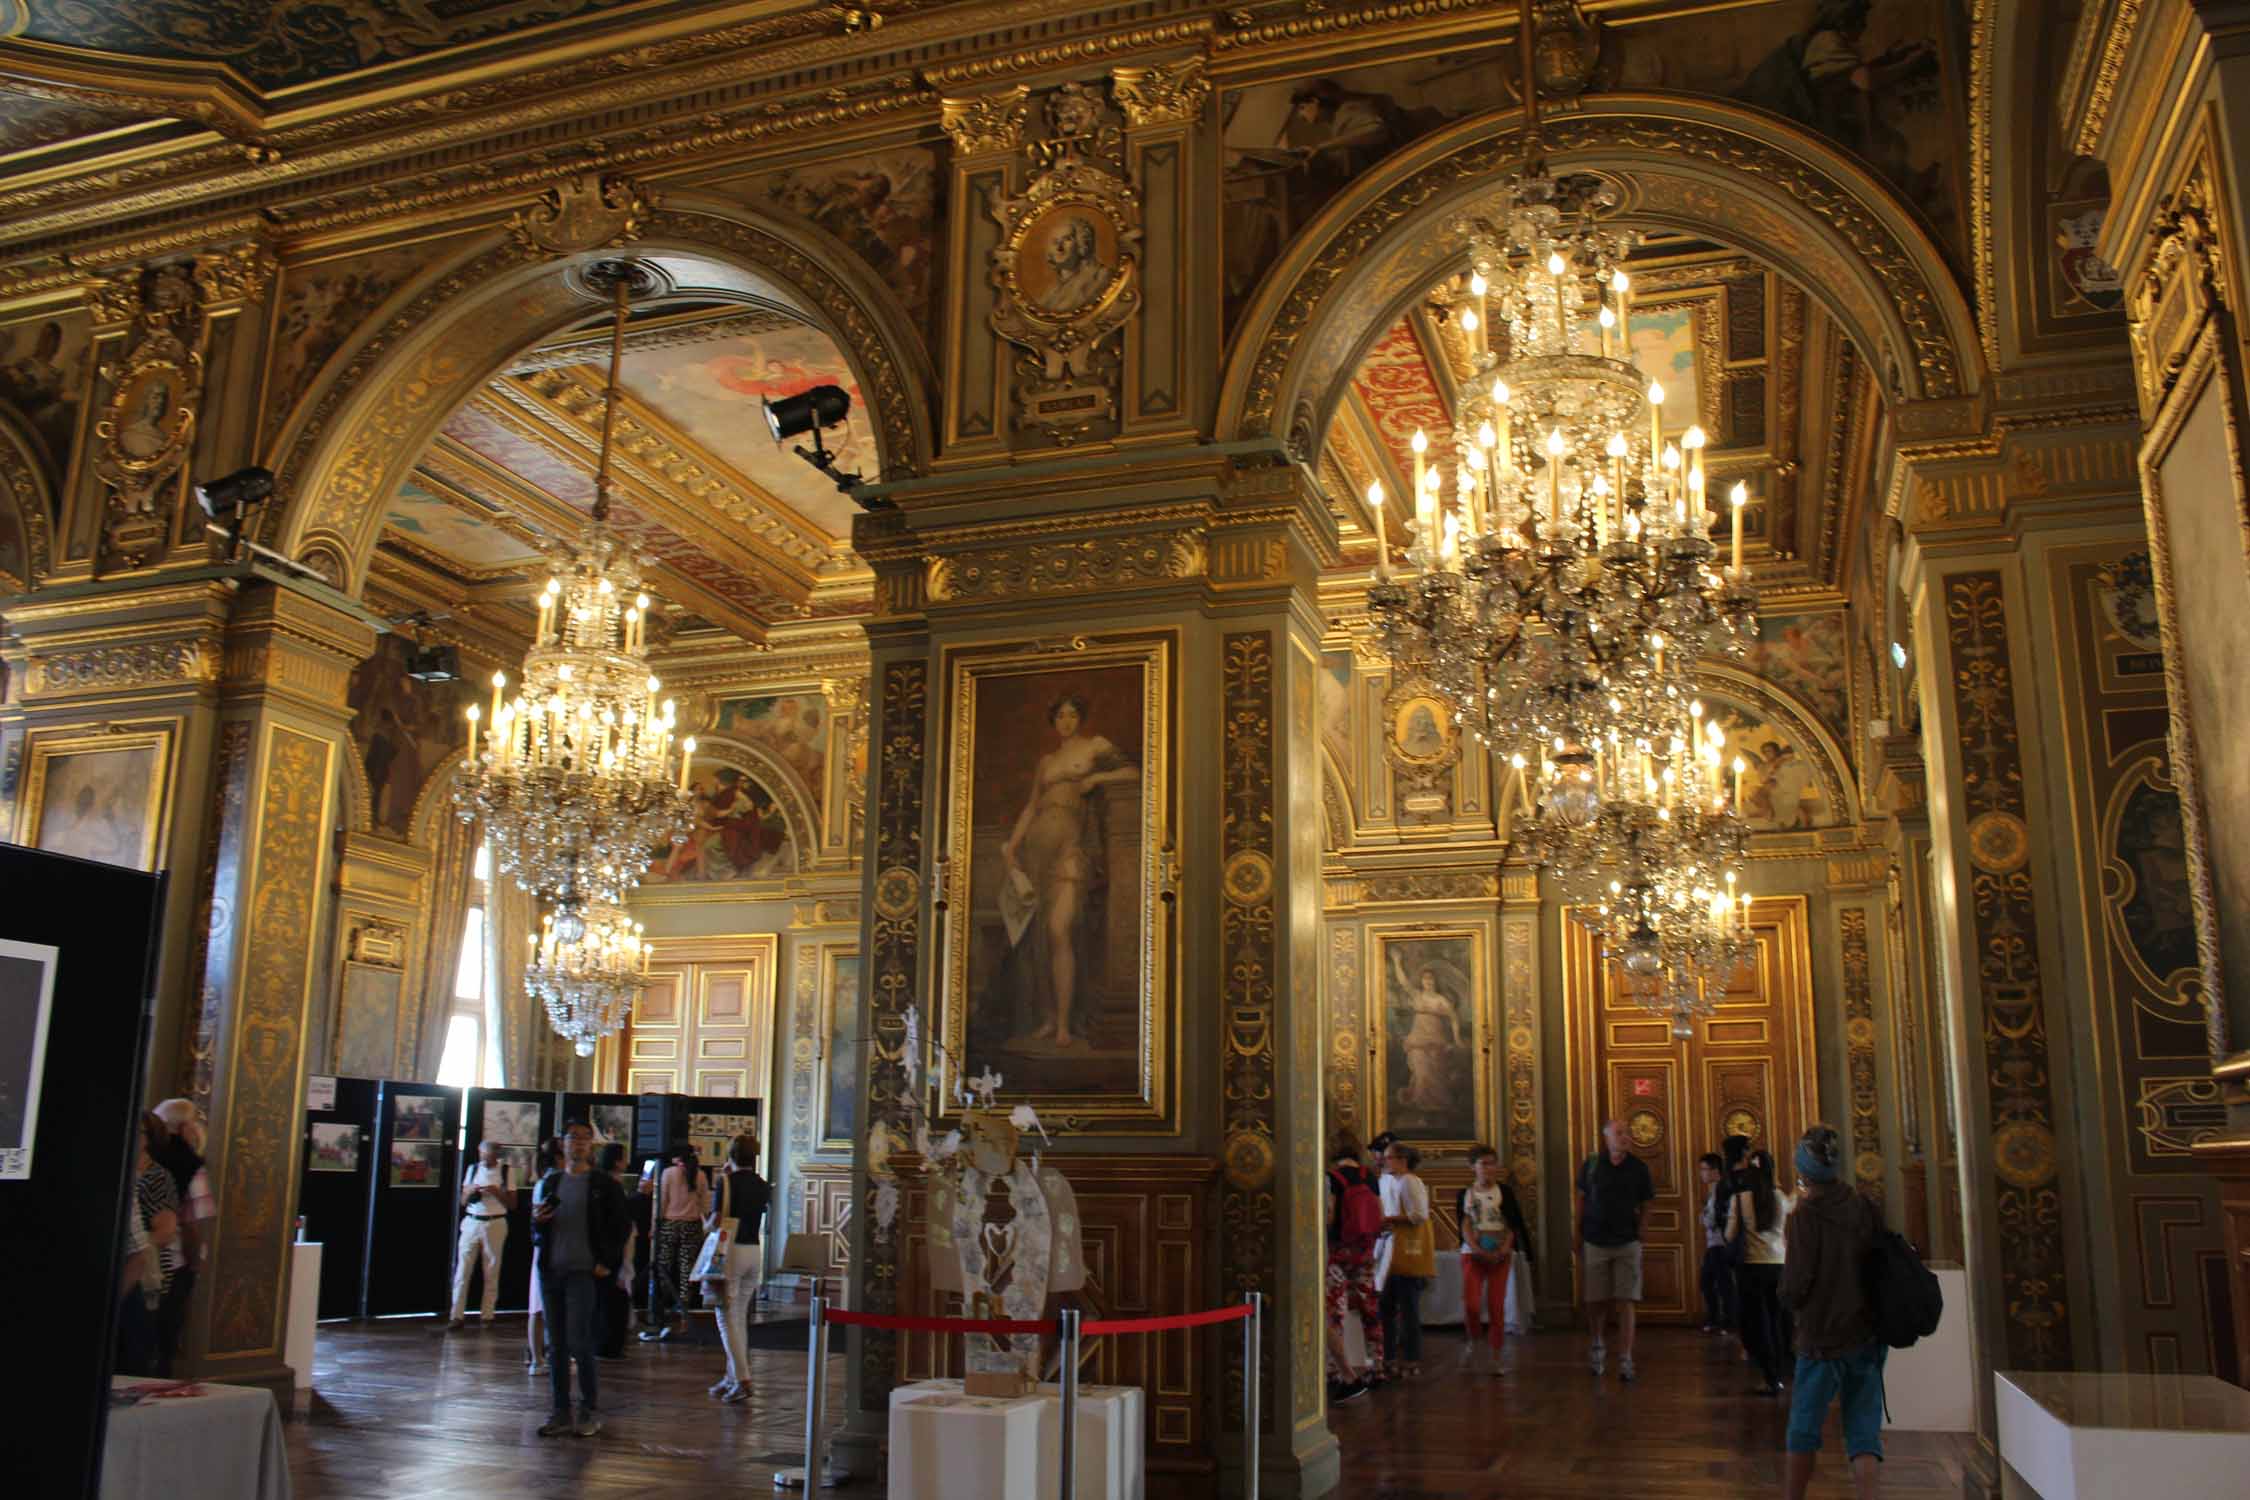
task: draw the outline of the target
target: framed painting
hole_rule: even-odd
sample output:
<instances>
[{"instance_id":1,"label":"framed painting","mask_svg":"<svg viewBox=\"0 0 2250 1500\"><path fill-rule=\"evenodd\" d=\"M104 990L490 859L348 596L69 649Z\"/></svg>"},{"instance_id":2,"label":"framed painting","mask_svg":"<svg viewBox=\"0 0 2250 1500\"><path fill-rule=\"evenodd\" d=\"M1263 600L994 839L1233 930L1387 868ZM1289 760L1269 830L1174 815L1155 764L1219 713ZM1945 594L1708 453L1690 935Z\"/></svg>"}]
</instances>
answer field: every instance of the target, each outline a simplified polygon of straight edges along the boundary
<instances>
[{"instance_id":1,"label":"framed painting","mask_svg":"<svg viewBox=\"0 0 2250 1500\"><path fill-rule=\"evenodd\" d=\"M1391 1131L1424 1150L1492 1143L1496 1126L1496 1099L1491 1068L1492 1027L1487 929L1483 924L1370 925L1367 969L1381 998L1380 1011L1368 1021L1373 1071L1371 1128Z\"/></svg>"},{"instance_id":2,"label":"framed painting","mask_svg":"<svg viewBox=\"0 0 2250 1500\"><path fill-rule=\"evenodd\" d=\"M1171 1064L1177 1026L1174 996L1175 937L1168 900L1176 824L1170 780L1176 637L1163 633L1076 640L1064 651L1000 647L947 652L945 887L942 1018L937 1034L963 1075L1000 1074L1002 1095L1112 1130L1176 1130Z\"/></svg>"},{"instance_id":3,"label":"framed painting","mask_svg":"<svg viewBox=\"0 0 2250 1500\"><path fill-rule=\"evenodd\" d=\"M855 947L836 945L823 949L820 982L820 1022L821 1052L816 1117L820 1122L819 1150L849 1151L859 1132L860 1056L859 1040L864 1024L861 958Z\"/></svg>"},{"instance_id":4,"label":"framed painting","mask_svg":"<svg viewBox=\"0 0 2250 1500\"><path fill-rule=\"evenodd\" d=\"M22 843L42 850L142 870L155 869L161 852L171 728L150 726L109 733L34 734L27 745L19 818Z\"/></svg>"},{"instance_id":5,"label":"framed painting","mask_svg":"<svg viewBox=\"0 0 2250 1500\"><path fill-rule=\"evenodd\" d=\"M307 1169L316 1172L352 1173L358 1170L360 1158L360 1127L354 1123L314 1122L310 1127Z\"/></svg>"}]
</instances>

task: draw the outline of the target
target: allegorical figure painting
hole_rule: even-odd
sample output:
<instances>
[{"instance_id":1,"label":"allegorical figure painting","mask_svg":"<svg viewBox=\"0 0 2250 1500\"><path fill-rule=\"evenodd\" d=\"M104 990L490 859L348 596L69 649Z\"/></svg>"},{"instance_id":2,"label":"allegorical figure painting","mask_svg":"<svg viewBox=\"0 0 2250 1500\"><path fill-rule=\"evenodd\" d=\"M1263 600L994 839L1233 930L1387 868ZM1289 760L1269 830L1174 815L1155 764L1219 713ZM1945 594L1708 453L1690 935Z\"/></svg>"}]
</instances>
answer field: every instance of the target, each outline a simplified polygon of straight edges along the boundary
<instances>
[{"instance_id":1,"label":"allegorical figure painting","mask_svg":"<svg viewBox=\"0 0 2250 1500\"><path fill-rule=\"evenodd\" d=\"M968 1066L998 1068L1011 1091L1132 1090L1137 1084L1139 1003L1137 955L1142 939L1140 817L1141 668L1121 667L1077 672L992 675L978 682L971 784L974 814L973 906L976 922L969 968Z\"/></svg>"},{"instance_id":2,"label":"allegorical figure painting","mask_svg":"<svg viewBox=\"0 0 2250 1500\"><path fill-rule=\"evenodd\" d=\"M1386 1045L1383 1125L1391 1130L1429 1140L1465 1141L1477 1138L1474 1014L1474 961L1469 937L1386 940L1383 1026Z\"/></svg>"},{"instance_id":3,"label":"allegorical figure painting","mask_svg":"<svg viewBox=\"0 0 2250 1500\"><path fill-rule=\"evenodd\" d=\"M155 815L153 782L158 753L153 747L71 753L50 758L42 783L36 844L40 849L129 868L143 868L149 840L149 820Z\"/></svg>"},{"instance_id":4,"label":"allegorical figure painting","mask_svg":"<svg viewBox=\"0 0 2250 1500\"><path fill-rule=\"evenodd\" d=\"M689 783L693 798L694 822L690 832L657 861L646 878L664 882L778 879L797 870L793 836L776 797L754 777L735 767L702 763L693 770Z\"/></svg>"},{"instance_id":5,"label":"allegorical figure painting","mask_svg":"<svg viewBox=\"0 0 2250 1500\"><path fill-rule=\"evenodd\" d=\"M396 836L407 836L417 797L430 774L466 742L466 732L457 683L420 683L406 676L407 657L414 644L396 632L380 637L375 652L354 670L347 696L354 713L351 731L367 779L371 828Z\"/></svg>"}]
</instances>

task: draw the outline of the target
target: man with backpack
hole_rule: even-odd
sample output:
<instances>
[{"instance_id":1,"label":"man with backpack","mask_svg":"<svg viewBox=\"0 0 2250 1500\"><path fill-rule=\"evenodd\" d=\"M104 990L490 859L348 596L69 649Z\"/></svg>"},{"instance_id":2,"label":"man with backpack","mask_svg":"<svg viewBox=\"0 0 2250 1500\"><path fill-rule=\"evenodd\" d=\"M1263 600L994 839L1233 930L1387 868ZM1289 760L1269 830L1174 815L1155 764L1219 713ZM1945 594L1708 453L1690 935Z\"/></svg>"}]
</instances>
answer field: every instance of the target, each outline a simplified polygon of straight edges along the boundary
<instances>
[{"instance_id":1,"label":"man with backpack","mask_svg":"<svg viewBox=\"0 0 2250 1500\"><path fill-rule=\"evenodd\" d=\"M1331 1403L1353 1399L1371 1389L1370 1373L1383 1367L1384 1345L1379 1299L1375 1283L1375 1251L1383 1230L1382 1204L1356 1133L1340 1127L1334 1136L1327 1175L1328 1201L1326 1296L1327 1346L1338 1377L1330 1380ZM1342 1322L1348 1309L1358 1316L1365 1344L1365 1367L1356 1371L1347 1355Z\"/></svg>"},{"instance_id":2,"label":"man with backpack","mask_svg":"<svg viewBox=\"0 0 2250 1500\"><path fill-rule=\"evenodd\" d=\"M1870 1259L1885 1231L1875 1206L1841 1179L1843 1146L1834 1127L1815 1123L1796 1146L1794 1165L1805 1190L1788 1218L1786 1255L1779 1300L1795 1314L1797 1357L1786 1437L1786 1493L1790 1500L1801 1500L1809 1487L1829 1405L1840 1403L1845 1447L1857 1495L1864 1500L1876 1494L1884 1410L1883 1368L1888 1350L1870 1294Z\"/></svg>"}]
</instances>

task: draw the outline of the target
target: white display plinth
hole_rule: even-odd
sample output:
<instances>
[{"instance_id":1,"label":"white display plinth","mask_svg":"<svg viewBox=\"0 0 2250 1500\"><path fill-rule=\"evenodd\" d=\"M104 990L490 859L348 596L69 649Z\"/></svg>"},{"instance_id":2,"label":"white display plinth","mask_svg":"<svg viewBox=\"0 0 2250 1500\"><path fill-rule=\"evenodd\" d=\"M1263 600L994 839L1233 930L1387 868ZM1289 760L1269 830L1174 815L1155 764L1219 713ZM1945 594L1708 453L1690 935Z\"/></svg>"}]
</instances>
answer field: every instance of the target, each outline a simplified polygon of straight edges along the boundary
<instances>
[{"instance_id":1,"label":"white display plinth","mask_svg":"<svg viewBox=\"0 0 2250 1500\"><path fill-rule=\"evenodd\" d=\"M301 1397L310 1393L314 1373L315 1343L323 1254L321 1243L296 1242L291 1245L290 1291L284 1361L293 1372L295 1392Z\"/></svg>"},{"instance_id":2,"label":"white display plinth","mask_svg":"<svg viewBox=\"0 0 2250 1500\"><path fill-rule=\"evenodd\" d=\"M1935 1332L1909 1348L1889 1350L1884 1371L1889 1410L1888 1427L1906 1431L1973 1431L1975 1426L1974 1363L1970 1346L1970 1305L1966 1271L1960 1264L1932 1263L1929 1268L1939 1281L1945 1311Z\"/></svg>"},{"instance_id":3,"label":"white display plinth","mask_svg":"<svg viewBox=\"0 0 2250 1500\"><path fill-rule=\"evenodd\" d=\"M2240 1496L2250 1472L2250 1392L2208 1376L2000 1372L1995 1375L1999 1456L2002 1460L2002 1494L2010 1500L2109 1500L2148 1491L2153 1484L2166 1496Z\"/></svg>"},{"instance_id":4,"label":"white display plinth","mask_svg":"<svg viewBox=\"0 0 2250 1500\"><path fill-rule=\"evenodd\" d=\"M1032 1395L1016 1399L967 1398L958 1379L939 1379L896 1388L890 1401L890 1500L989 1500L1053 1496L1060 1491L1061 1407L1059 1386L1044 1384ZM1079 1500L1141 1500L1145 1490L1143 1399L1138 1387L1082 1385L1079 1392L1076 1473Z\"/></svg>"}]
</instances>

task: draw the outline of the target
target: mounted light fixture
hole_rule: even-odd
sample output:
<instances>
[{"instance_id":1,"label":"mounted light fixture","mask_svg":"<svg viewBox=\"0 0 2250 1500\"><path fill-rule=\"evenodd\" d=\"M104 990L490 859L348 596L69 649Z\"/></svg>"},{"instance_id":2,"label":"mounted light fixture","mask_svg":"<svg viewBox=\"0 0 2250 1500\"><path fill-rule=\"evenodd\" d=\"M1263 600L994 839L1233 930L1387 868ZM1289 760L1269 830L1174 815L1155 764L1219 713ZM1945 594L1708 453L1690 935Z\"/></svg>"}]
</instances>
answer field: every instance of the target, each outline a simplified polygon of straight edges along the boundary
<instances>
[{"instance_id":1,"label":"mounted light fixture","mask_svg":"<svg viewBox=\"0 0 2250 1500\"><path fill-rule=\"evenodd\" d=\"M251 466L214 480L194 485L194 495L207 518L218 520L270 498L274 491L275 481L272 473L261 467Z\"/></svg>"},{"instance_id":2,"label":"mounted light fixture","mask_svg":"<svg viewBox=\"0 0 2250 1500\"><path fill-rule=\"evenodd\" d=\"M767 426L777 444L809 432L814 440L810 449L798 444L791 451L829 477L840 491L848 493L865 481L860 474L839 472L834 465L834 455L824 446L823 430L843 424L852 409L850 393L834 384L821 384L777 401L762 401ZM866 508L881 508L861 501Z\"/></svg>"}]
</instances>

